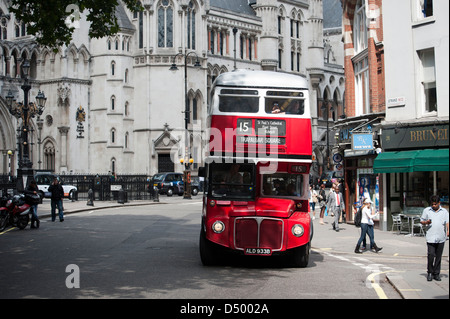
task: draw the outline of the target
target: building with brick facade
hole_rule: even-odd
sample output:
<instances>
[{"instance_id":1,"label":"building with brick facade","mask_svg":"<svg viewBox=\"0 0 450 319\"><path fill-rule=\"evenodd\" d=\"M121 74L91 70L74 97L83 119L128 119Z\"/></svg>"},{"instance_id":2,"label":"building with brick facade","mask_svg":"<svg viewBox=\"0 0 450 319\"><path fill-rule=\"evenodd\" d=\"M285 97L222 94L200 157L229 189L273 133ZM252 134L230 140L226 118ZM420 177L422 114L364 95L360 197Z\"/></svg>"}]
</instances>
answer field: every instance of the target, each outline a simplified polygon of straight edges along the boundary
<instances>
[{"instance_id":1,"label":"building with brick facade","mask_svg":"<svg viewBox=\"0 0 450 319\"><path fill-rule=\"evenodd\" d=\"M333 126L336 131L337 145L344 159L345 193L347 207L359 202L364 197L370 197L381 215L376 225L385 230L390 228L393 214L418 214L427 206L431 195L439 195L444 206L448 207L449 181L448 177L449 163L448 150L449 98L448 94L449 76L448 70L449 32L448 1L399 0L393 1L369 0L342 0L343 14L344 63L346 76L345 117L336 121ZM349 211L347 219L351 221L354 214Z\"/></svg>"},{"instance_id":2,"label":"building with brick facade","mask_svg":"<svg viewBox=\"0 0 450 319\"><path fill-rule=\"evenodd\" d=\"M389 228L392 214L420 214L424 207L430 206L430 195L438 195L441 199L441 205L448 209L449 201L449 89L449 2L436 0L397 0L395 1L383 1L383 19L384 23L386 115L380 126L382 151L375 160L374 169L385 186L380 207L384 214L385 220Z\"/></svg>"},{"instance_id":3,"label":"building with brick facade","mask_svg":"<svg viewBox=\"0 0 450 319\"><path fill-rule=\"evenodd\" d=\"M348 209L347 220L353 220L352 204L359 202L364 197L370 197L375 203L379 195L379 190L382 186L377 175L373 173L373 163L379 147L379 131L377 127L385 117L385 82L382 0L342 0L343 17L344 67L346 80L345 85L344 115L334 122L335 137L337 142L337 148L334 152L341 155L336 157L342 161L334 164L341 166L344 171L345 197Z\"/></svg>"}]
</instances>

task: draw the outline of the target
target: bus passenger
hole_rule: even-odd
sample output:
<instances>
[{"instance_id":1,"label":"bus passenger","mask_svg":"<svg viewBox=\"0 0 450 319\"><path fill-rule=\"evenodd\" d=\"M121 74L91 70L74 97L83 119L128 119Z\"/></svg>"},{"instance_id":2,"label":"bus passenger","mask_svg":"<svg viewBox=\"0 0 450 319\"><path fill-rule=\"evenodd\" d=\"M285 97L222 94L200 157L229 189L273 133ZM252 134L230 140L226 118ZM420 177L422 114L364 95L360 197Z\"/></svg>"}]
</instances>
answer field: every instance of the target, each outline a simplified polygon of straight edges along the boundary
<instances>
[{"instance_id":1,"label":"bus passenger","mask_svg":"<svg viewBox=\"0 0 450 319\"><path fill-rule=\"evenodd\" d=\"M295 185L293 183L289 183L291 184L288 184L287 189L287 195L290 196L299 196L299 194L295 192Z\"/></svg>"},{"instance_id":2,"label":"bus passenger","mask_svg":"<svg viewBox=\"0 0 450 319\"><path fill-rule=\"evenodd\" d=\"M240 165L238 164L233 164L231 167L230 171L226 178L226 182L229 183L239 184L243 184L243 179L242 175L239 173Z\"/></svg>"},{"instance_id":3,"label":"bus passenger","mask_svg":"<svg viewBox=\"0 0 450 319\"><path fill-rule=\"evenodd\" d=\"M279 106L278 102L274 102L273 105L271 113L273 114L277 114L281 113L281 110Z\"/></svg>"},{"instance_id":4,"label":"bus passenger","mask_svg":"<svg viewBox=\"0 0 450 319\"><path fill-rule=\"evenodd\" d=\"M287 114L301 114L304 112L301 109L300 105L300 101L298 100L297 100L292 103L294 104L290 104L288 109L286 113Z\"/></svg>"},{"instance_id":5,"label":"bus passenger","mask_svg":"<svg viewBox=\"0 0 450 319\"><path fill-rule=\"evenodd\" d=\"M272 187L270 183L266 182L265 184L264 182L263 189L263 194L266 195L272 195Z\"/></svg>"}]
</instances>

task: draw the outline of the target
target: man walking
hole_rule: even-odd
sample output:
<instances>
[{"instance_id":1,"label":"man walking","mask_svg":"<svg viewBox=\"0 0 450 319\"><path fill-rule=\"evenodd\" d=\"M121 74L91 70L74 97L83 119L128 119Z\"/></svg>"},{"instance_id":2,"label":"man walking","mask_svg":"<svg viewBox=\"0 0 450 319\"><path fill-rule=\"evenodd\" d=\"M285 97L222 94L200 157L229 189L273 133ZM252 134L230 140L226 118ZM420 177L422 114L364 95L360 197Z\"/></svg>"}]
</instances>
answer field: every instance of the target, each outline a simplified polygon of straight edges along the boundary
<instances>
[{"instance_id":1,"label":"man walking","mask_svg":"<svg viewBox=\"0 0 450 319\"><path fill-rule=\"evenodd\" d=\"M52 184L48 189L48 190L51 194L51 213L52 221L54 222L56 218L56 205L58 208L59 217L60 223L64 221L63 209L62 200L64 196L64 192L63 188L59 182L59 180L55 177Z\"/></svg>"},{"instance_id":2,"label":"man walking","mask_svg":"<svg viewBox=\"0 0 450 319\"><path fill-rule=\"evenodd\" d=\"M327 199L327 207L328 213L329 211L333 217L334 214L333 229L337 232L339 232L339 221L341 214L341 213L345 211L345 206L343 198L342 193L340 193L338 185L333 185L332 188L335 192L330 192Z\"/></svg>"},{"instance_id":3,"label":"man walking","mask_svg":"<svg viewBox=\"0 0 450 319\"><path fill-rule=\"evenodd\" d=\"M430 281L433 279L437 281L441 281L440 275L441 259L446 239L449 235L449 215L448 211L440 206L440 200L439 196L433 195L430 200L431 206L424 209L420 221L422 225L429 225L426 235L428 259L427 268L427 280Z\"/></svg>"}]
</instances>

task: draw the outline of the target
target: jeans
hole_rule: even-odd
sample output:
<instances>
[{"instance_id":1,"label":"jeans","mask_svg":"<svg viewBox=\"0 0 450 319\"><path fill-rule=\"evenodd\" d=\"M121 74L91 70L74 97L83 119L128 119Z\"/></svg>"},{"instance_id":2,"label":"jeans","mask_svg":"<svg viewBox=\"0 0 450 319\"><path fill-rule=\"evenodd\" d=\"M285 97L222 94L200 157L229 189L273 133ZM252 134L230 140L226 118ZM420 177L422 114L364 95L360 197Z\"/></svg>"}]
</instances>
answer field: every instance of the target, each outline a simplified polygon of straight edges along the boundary
<instances>
[{"instance_id":1,"label":"jeans","mask_svg":"<svg viewBox=\"0 0 450 319\"><path fill-rule=\"evenodd\" d=\"M359 247L365 238L366 234L369 235L370 243L370 247L373 248L375 243L374 240L374 232L373 225L370 225L366 223L361 223L361 235L358 241L357 246Z\"/></svg>"},{"instance_id":2,"label":"jeans","mask_svg":"<svg viewBox=\"0 0 450 319\"><path fill-rule=\"evenodd\" d=\"M37 205L32 205L30 208L31 213L32 217L32 221L36 221L38 220L37 209Z\"/></svg>"},{"instance_id":3,"label":"jeans","mask_svg":"<svg viewBox=\"0 0 450 319\"><path fill-rule=\"evenodd\" d=\"M55 221L56 217L56 205L58 208L59 217L60 221L64 220L63 210L62 199L51 199L51 213L52 221Z\"/></svg>"}]
</instances>

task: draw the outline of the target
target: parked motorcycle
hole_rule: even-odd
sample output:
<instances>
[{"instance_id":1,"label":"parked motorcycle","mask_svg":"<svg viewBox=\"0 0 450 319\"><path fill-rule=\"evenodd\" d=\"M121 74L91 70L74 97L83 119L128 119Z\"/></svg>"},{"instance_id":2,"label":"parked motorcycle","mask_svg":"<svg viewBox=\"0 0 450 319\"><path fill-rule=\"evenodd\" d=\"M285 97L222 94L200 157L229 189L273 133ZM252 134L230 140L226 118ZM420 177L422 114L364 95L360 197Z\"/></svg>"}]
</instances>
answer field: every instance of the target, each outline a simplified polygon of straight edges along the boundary
<instances>
[{"instance_id":1,"label":"parked motorcycle","mask_svg":"<svg viewBox=\"0 0 450 319\"><path fill-rule=\"evenodd\" d=\"M27 226L30 219L30 209L31 205L37 204L40 200L39 195L33 194L19 194L2 200L2 203L0 209L0 232L2 231L9 225L23 229Z\"/></svg>"}]
</instances>

